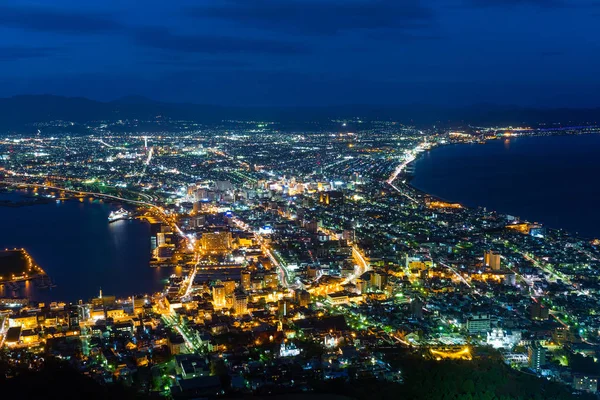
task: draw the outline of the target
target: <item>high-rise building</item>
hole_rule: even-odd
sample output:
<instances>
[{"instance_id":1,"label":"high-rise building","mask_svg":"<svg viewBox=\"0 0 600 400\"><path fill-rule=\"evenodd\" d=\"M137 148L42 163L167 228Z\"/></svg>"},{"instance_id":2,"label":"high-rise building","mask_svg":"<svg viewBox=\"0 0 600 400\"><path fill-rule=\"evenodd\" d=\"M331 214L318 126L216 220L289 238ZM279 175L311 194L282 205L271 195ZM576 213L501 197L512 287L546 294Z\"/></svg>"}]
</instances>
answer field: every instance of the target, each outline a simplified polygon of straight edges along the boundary
<instances>
[{"instance_id":1,"label":"high-rise building","mask_svg":"<svg viewBox=\"0 0 600 400\"><path fill-rule=\"evenodd\" d=\"M68 310L68 322L69 328L73 329L74 328L79 328L80 317L79 306L75 305L69 305Z\"/></svg>"},{"instance_id":2,"label":"high-rise building","mask_svg":"<svg viewBox=\"0 0 600 400\"><path fill-rule=\"evenodd\" d=\"M244 291L246 291L250 290L251 286L251 272L247 270L245 270L241 272L241 286Z\"/></svg>"},{"instance_id":3,"label":"high-rise building","mask_svg":"<svg viewBox=\"0 0 600 400\"><path fill-rule=\"evenodd\" d=\"M467 321L467 330L471 335L485 333L491 329L491 322L489 314L477 314L470 317Z\"/></svg>"},{"instance_id":4,"label":"high-rise building","mask_svg":"<svg viewBox=\"0 0 600 400\"><path fill-rule=\"evenodd\" d=\"M529 367L537 371L546 363L546 349L538 343L533 343L528 349L528 353Z\"/></svg>"},{"instance_id":5,"label":"high-rise building","mask_svg":"<svg viewBox=\"0 0 600 400\"><path fill-rule=\"evenodd\" d=\"M290 306L290 301L287 299L283 299L278 301L278 316L280 317L284 317L288 315Z\"/></svg>"},{"instance_id":6,"label":"high-rise building","mask_svg":"<svg viewBox=\"0 0 600 400\"><path fill-rule=\"evenodd\" d=\"M496 271L501 269L501 258L500 254L490 250L491 251L486 251L484 254L484 266L489 268L492 270Z\"/></svg>"},{"instance_id":7,"label":"high-rise building","mask_svg":"<svg viewBox=\"0 0 600 400\"><path fill-rule=\"evenodd\" d=\"M374 289L380 290L384 290L387 284L388 277L386 273L384 272L378 271L374 271L371 275L370 286Z\"/></svg>"},{"instance_id":8,"label":"high-rise building","mask_svg":"<svg viewBox=\"0 0 600 400\"><path fill-rule=\"evenodd\" d=\"M215 308L221 308L226 307L226 295L225 288L222 284L218 284L214 286L213 286L212 290L213 294L213 304Z\"/></svg>"},{"instance_id":9,"label":"high-rise building","mask_svg":"<svg viewBox=\"0 0 600 400\"><path fill-rule=\"evenodd\" d=\"M265 288L270 289L276 289L278 285L278 277L277 273L273 272L266 272L264 276L264 284Z\"/></svg>"},{"instance_id":10,"label":"high-rise building","mask_svg":"<svg viewBox=\"0 0 600 400\"><path fill-rule=\"evenodd\" d=\"M161 232L160 232L156 234L157 242L157 246L162 246L166 244L166 238L165 233Z\"/></svg>"},{"instance_id":11,"label":"high-rise building","mask_svg":"<svg viewBox=\"0 0 600 400\"><path fill-rule=\"evenodd\" d=\"M234 311L236 315L243 315L247 313L248 296L247 295L239 291L234 294L234 300L233 305Z\"/></svg>"}]
</instances>

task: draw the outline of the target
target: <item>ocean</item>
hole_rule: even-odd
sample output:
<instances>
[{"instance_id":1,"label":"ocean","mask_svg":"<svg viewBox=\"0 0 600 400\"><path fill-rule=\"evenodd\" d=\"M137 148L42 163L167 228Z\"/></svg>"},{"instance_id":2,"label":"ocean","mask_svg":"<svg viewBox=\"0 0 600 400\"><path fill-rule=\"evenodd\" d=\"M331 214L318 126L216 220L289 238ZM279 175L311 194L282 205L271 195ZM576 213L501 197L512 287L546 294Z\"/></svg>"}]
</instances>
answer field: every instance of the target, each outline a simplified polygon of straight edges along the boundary
<instances>
[{"instance_id":1,"label":"ocean","mask_svg":"<svg viewBox=\"0 0 600 400\"><path fill-rule=\"evenodd\" d=\"M411 183L414 187L438 197L472 207L479 206L543 224L548 227L563 229L587 238L600 238L600 213L598 209L600 202L600 188L598 184L600 175L600 135L524 137L489 141L485 144L458 144L438 147L422 155L415 163L415 176Z\"/></svg>"}]
</instances>

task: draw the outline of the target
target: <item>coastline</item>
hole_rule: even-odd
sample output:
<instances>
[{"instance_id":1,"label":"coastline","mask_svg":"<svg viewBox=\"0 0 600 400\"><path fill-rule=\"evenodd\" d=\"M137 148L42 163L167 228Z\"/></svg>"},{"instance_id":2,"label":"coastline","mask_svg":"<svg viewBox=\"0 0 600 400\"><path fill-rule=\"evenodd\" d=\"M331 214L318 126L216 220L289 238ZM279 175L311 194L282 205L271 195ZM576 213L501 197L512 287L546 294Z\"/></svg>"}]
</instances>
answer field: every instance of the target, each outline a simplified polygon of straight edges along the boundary
<instances>
[{"instance_id":1,"label":"coastline","mask_svg":"<svg viewBox=\"0 0 600 400\"><path fill-rule=\"evenodd\" d=\"M105 213L115 208L115 204L124 203L116 200L98 198L90 199L87 195L85 199L74 197L64 198L54 206L56 199L33 204L41 207L0 207L4 216L8 218L4 221L12 233L5 233L1 241L5 247L21 247L32 253L50 279L48 285L25 285L18 282L13 286L6 286L2 291L2 297L8 298L25 297L32 301L59 301L74 302L80 299L93 298L99 287L103 287L106 292L124 298L131 294L152 293L163 288L162 280L166 277L166 272L158 272L150 264L151 257L150 238L143 236L150 229L145 221L136 218L141 224L120 223L111 224L104 218ZM54 213L55 206L64 209L56 216L49 216L49 222L42 221L41 226L35 226L38 231L33 240L23 240L29 235L28 228L41 219L45 220L48 212ZM85 245L79 237L95 238L92 245ZM91 259L85 264L91 269L81 269L78 265L87 258ZM98 284L93 284L93 277L101 273L105 278L98 280ZM127 284L118 282L139 282L129 289ZM57 224L70 228L57 228ZM21 188L19 193L27 195ZM147 258L148 262L138 261Z\"/></svg>"},{"instance_id":2,"label":"coastline","mask_svg":"<svg viewBox=\"0 0 600 400\"><path fill-rule=\"evenodd\" d=\"M414 160L408 163L405 167L411 167L414 171L412 175L402 174L398 175L397 179L402 178L404 182L402 184L410 188L410 190L424 198L447 203L455 203L466 209L481 209L485 208L492 212L502 215L514 215L519 214L508 211L498 211L495 207L484 205L470 206L466 205L461 201L451 199L436 195L415 186L413 183L417 173L416 164L428 152L440 148L453 146L478 144L482 144L481 142L473 141L467 142L457 142L435 143L430 149L418 153ZM597 235L580 233L568 228L556 226L550 226L542 219L537 220L532 222L529 217L519 218L522 223L539 224L549 231L562 233L577 239L587 241L592 241L597 239ZM491 141L506 139L535 138L560 137L587 136L600 136L599 132L587 132L578 134L568 134L564 133L558 134L545 134L525 135L506 137L501 137L486 140L486 144Z\"/></svg>"}]
</instances>

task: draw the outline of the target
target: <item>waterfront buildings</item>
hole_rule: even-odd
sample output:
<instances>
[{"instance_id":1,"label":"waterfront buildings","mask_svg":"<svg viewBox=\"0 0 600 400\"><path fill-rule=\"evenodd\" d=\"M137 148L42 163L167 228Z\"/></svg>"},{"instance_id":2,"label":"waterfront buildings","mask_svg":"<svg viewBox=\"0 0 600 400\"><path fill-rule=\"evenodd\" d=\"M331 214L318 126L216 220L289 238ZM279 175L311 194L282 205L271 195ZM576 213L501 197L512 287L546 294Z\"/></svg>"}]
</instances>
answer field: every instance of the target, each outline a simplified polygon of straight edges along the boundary
<instances>
[{"instance_id":1,"label":"waterfront buildings","mask_svg":"<svg viewBox=\"0 0 600 400\"><path fill-rule=\"evenodd\" d=\"M54 302L41 303L5 296L0 302L3 309L0 334L5 347L28 354L45 351L68 360L87 375L105 383L119 381L131 386L139 378L155 392L196 393L222 386L207 374L228 375L231 389L242 393L262 390L313 390L311 384L333 378L349 381L365 378L379 382L400 382L404 376L397 360L404 356L439 362L449 359L467 363L483 359L502 360L516 368L530 367L530 374L553 374L551 378L584 390L592 389L591 374L577 382L567 357L595 357L600 320L597 314L599 243L550 229L532 236L529 222L479 208L473 209L435 199L408 186L404 170L413 159L433 145L471 139L432 129L420 129L386 121L356 122L356 132L345 132L335 120L300 133L257 123L233 122L216 127L200 127L187 122L169 121L164 136L152 138L153 155L149 164L145 135L117 133L135 127L134 121L94 126L93 130L114 148L81 138L0 139L0 153L15 150L0 166L15 186L26 184L40 196L58 196L74 202L83 190L105 200L114 195L151 224L150 234L154 239L152 267L171 270L165 288L152 294L117 297L104 294L77 304ZM30 152L41 145L52 155L43 165ZM77 154L65 153L65 146L79 148ZM133 372L150 370L149 378Z\"/></svg>"}]
</instances>

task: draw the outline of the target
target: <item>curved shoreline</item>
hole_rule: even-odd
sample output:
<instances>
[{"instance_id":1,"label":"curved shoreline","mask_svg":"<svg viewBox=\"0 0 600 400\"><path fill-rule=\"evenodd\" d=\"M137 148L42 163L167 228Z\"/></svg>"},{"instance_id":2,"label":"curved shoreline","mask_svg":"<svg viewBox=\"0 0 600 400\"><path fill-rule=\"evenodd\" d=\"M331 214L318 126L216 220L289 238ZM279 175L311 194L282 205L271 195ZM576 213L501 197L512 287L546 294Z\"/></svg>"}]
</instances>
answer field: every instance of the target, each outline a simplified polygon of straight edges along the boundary
<instances>
[{"instance_id":1,"label":"curved shoreline","mask_svg":"<svg viewBox=\"0 0 600 400\"><path fill-rule=\"evenodd\" d=\"M459 204L466 209L480 209L484 208L489 209L490 207L485 205L467 206L461 201L446 199L440 196L428 192L413 185L412 182L416 175L416 167L415 172L412 176L404 176L405 182L401 183L408 187L417 194L435 200L441 201L447 203L452 203ZM526 216L525 218L518 218L522 223L538 224L542 225L546 230L559 232L581 240L590 241L597 239L594 235L588 235L577 233L570 229L559 227L554 227L548 226L543 220L531 222ZM507 139L552 137L583 136L600 135L597 133L582 133L578 134L564 134L546 135L542 134L513 137ZM475 142L450 143L437 144L426 151L432 151L438 148L462 145L482 144ZM406 164L407 167L421 160L425 152L420 152L414 160ZM493 208L488 212L493 212L502 215L514 215L507 212L502 212ZM496 139L489 140L499 140L503 137ZM395 180L401 176L400 173Z\"/></svg>"}]
</instances>

